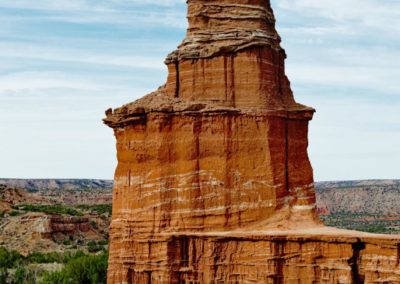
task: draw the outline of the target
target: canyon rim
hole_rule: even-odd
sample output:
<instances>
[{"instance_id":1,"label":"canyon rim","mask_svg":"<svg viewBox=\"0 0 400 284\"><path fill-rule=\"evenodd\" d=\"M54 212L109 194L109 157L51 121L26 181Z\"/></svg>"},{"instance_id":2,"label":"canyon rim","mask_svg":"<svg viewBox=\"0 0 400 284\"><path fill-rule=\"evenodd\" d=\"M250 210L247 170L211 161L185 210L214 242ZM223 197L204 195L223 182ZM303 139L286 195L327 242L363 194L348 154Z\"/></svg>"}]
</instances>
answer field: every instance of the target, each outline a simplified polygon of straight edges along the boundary
<instances>
[{"instance_id":1,"label":"canyon rim","mask_svg":"<svg viewBox=\"0 0 400 284\"><path fill-rule=\"evenodd\" d=\"M118 165L115 174L108 274L108 283L400 283L400 237L368 234L324 227L317 217L312 169L308 157L308 123L313 118L314 109L297 103L294 99L284 67L285 53L280 44L280 38L275 28L275 20L269 0L188 0L188 30L183 42L165 60L168 70L167 82L156 91L134 102L113 110L107 110L104 123L113 128L117 142Z\"/></svg>"}]
</instances>

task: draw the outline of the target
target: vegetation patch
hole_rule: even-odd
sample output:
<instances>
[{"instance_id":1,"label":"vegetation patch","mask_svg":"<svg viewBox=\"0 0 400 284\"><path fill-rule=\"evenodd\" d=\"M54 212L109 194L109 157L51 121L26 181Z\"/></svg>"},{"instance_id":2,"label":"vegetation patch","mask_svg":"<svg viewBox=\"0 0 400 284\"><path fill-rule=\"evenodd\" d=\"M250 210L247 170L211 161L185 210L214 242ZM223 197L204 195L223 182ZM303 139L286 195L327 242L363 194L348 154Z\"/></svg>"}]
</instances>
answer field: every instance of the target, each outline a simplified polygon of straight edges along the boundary
<instances>
[{"instance_id":1,"label":"vegetation patch","mask_svg":"<svg viewBox=\"0 0 400 284\"><path fill-rule=\"evenodd\" d=\"M44 205L24 204L20 204L12 207L14 208L12 209L17 209L22 210L28 212L42 212L47 214L56 215L62 215L79 216L83 216L82 212L72 207L61 205Z\"/></svg>"},{"instance_id":2,"label":"vegetation patch","mask_svg":"<svg viewBox=\"0 0 400 284\"><path fill-rule=\"evenodd\" d=\"M107 267L107 263L108 257L107 253L104 253L100 255L85 255L69 261L61 271L46 273L40 283L45 284L54 284L75 283L106 284Z\"/></svg>"},{"instance_id":3,"label":"vegetation patch","mask_svg":"<svg viewBox=\"0 0 400 284\"><path fill-rule=\"evenodd\" d=\"M106 214L111 215L112 208L111 204L84 205L69 206L57 204L51 205L22 204L18 204L11 207L15 210L10 212L10 216L17 216L21 214L21 211L28 212L42 212L47 214L56 215L83 216L86 214L99 215Z\"/></svg>"},{"instance_id":4,"label":"vegetation patch","mask_svg":"<svg viewBox=\"0 0 400 284\"><path fill-rule=\"evenodd\" d=\"M390 234L400 234L400 218L398 219L388 216L389 217L384 217L380 215L376 215L363 213L334 213L336 214L324 215L319 216L325 225L345 229L354 230L373 233Z\"/></svg>"},{"instance_id":5,"label":"vegetation patch","mask_svg":"<svg viewBox=\"0 0 400 284\"><path fill-rule=\"evenodd\" d=\"M112 204L100 204L92 205L80 204L82 205L77 205L77 208L90 212L92 214L103 214L107 213L110 215L111 215L112 209Z\"/></svg>"},{"instance_id":6,"label":"vegetation patch","mask_svg":"<svg viewBox=\"0 0 400 284\"><path fill-rule=\"evenodd\" d=\"M103 250L102 252L95 255L87 254L81 251L60 253L56 252L46 253L35 252L30 254L26 257L15 251L10 251L0 246L0 284L13 283L25 283L29 284L38 283L48 284L83 283L101 284L106 282L107 263L108 255L107 251ZM32 268L32 264L49 264L54 263L63 265L61 270L50 272L42 271L38 271Z\"/></svg>"}]
</instances>

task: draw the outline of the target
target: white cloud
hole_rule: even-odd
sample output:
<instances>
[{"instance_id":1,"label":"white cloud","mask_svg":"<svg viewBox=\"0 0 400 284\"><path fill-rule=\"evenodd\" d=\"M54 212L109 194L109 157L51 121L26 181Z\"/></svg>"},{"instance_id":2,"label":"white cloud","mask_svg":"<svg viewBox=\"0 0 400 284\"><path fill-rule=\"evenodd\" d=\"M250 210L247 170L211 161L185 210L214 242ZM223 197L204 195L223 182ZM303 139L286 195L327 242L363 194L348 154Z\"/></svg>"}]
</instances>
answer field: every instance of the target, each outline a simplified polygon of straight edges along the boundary
<instances>
[{"instance_id":1,"label":"white cloud","mask_svg":"<svg viewBox=\"0 0 400 284\"><path fill-rule=\"evenodd\" d=\"M12 105L18 105L21 103L27 108L29 100L44 100L52 103L72 100L76 102L82 101L86 101L88 106L91 103L95 104L101 101L104 105L116 107L139 98L149 93L158 87L157 83L153 86L147 84L141 85L129 81L121 83L120 78L108 77L90 77L71 73L42 71L44 72L27 71L25 72L18 72L6 75L0 76L0 107L3 111L1 112L0 116L4 117L8 115L14 117L15 113L11 111ZM30 109L27 109L25 114L29 117Z\"/></svg>"},{"instance_id":2,"label":"white cloud","mask_svg":"<svg viewBox=\"0 0 400 284\"><path fill-rule=\"evenodd\" d=\"M105 88L107 86L103 86L97 82L91 82L84 79L81 79L77 76L73 76L59 73L55 72L20 72L2 76L0 78L0 94L5 93L24 92L28 92L33 90L42 89L49 89L62 88L86 90L97 90Z\"/></svg>"},{"instance_id":3,"label":"white cloud","mask_svg":"<svg viewBox=\"0 0 400 284\"><path fill-rule=\"evenodd\" d=\"M300 36L311 35L318 36L332 34L339 35L337 34L344 35L351 35L352 33L349 29L343 26L337 25L334 25L330 26L315 26L307 27L309 26L289 27L291 28L285 27L281 28L279 31L284 33L288 33L291 35L296 35L300 37Z\"/></svg>"},{"instance_id":4,"label":"white cloud","mask_svg":"<svg viewBox=\"0 0 400 284\"><path fill-rule=\"evenodd\" d=\"M137 6L150 5L160 7L169 7L186 3L181 0L43 0L39 1L23 0L2 0L0 3L0 7L18 9L44 10L45 11L62 11L66 12L73 11L92 11L93 13L105 11L115 11L116 7Z\"/></svg>"},{"instance_id":5,"label":"white cloud","mask_svg":"<svg viewBox=\"0 0 400 284\"><path fill-rule=\"evenodd\" d=\"M33 43L9 43L0 43L0 57L11 58L19 58L45 60L64 62L87 63L95 65L112 65L124 67L141 68L146 69L165 70L165 66L163 63L164 57L147 56L119 55L111 51L109 54L103 53L104 51L97 52L82 50L73 47L69 48L58 47L58 48L40 45Z\"/></svg>"},{"instance_id":6,"label":"white cloud","mask_svg":"<svg viewBox=\"0 0 400 284\"><path fill-rule=\"evenodd\" d=\"M400 70L394 69L389 71L387 68L370 68L362 66L362 67L351 65L334 66L312 65L300 64L302 65L292 65L288 67L288 72L293 82L310 85L315 84L334 86L349 87L374 90L378 96L384 95L381 93L390 93L399 92L400 88L397 83L398 78L400 78Z\"/></svg>"},{"instance_id":7,"label":"white cloud","mask_svg":"<svg viewBox=\"0 0 400 284\"><path fill-rule=\"evenodd\" d=\"M393 30L400 31L400 18L398 12L400 9L400 2L395 0L385 0L384 2L379 0L316 0L282 0L277 2L277 6L281 9L293 11L299 14L307 15L315 17L320 17L331 20L333 22L342 24L349 27L350 31L355 24L360 25L365 29L372 28L383 30Z\"/></svg>"},{"instance_id":8,"label":"white cloud","mask_svg":"<svg viewBox=\"0 0 400 284\"><path fill-rule=\"evenodd\" d=\"M6 8L19 9L41 10L58 11L77 11L86 10L90 8L87 1L75 0L43 0L39 1L19 0L2 0L0 3L0 7ZM92 9L96 9L95 5Z\"/></svg>"},{"instance_id":9,"label":"white cloud","mask_svg":"<svg viewBox=\"0 0 400 284\"><path fill-rule=\"evenodd\" d=\"M400 73L398 66L400 59L398 48L400 41L398 35L400 31L400 1L388 0L384 2L377 0L283 0L275 2L279 30L283 36L283 44L288 51L288 72L294 85L299 84L306 84L311 88L313 84L337 87L347 87L374 90L377 96L382 96L386 93L391 95L400 93L400 87L397 83ZM279 16L288 20L285 22L279 21Z\"/></svg>"},{"instance_id":10,"label":"white cloud","mask_svg":"<svg viewBox=\"0 0 400 284\"><path fill-rule=\"evenodd\" d=\"M112 25L127 25L132 26L144 24L151 25L161 24L177 28L183 28L187 25L184 15L184 10L175 8L179 3L182 9L184 2L171 0L157 1L150 0L144 1L132 1L124 0L104 1L72 0L46 0L38 1L18 0L14 1L8 0L1 0L0 7L6 8L30 10L40 12L40 21L57 21L75 23L102 23ZM34 21L35 15L13 15L14 19Z\"/></svg>"}]
</instances>

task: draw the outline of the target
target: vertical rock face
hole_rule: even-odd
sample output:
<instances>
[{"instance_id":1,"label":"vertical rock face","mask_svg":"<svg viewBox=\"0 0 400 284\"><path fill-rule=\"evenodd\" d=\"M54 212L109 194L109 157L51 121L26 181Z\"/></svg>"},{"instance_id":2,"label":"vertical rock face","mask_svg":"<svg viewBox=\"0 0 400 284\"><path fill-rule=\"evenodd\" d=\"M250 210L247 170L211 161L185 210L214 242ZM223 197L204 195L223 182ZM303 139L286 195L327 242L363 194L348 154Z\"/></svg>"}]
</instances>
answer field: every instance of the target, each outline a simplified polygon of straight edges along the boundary
<instances>
[{"instance_id":1,"label":"vertical rock face","mask_svg":"<svg viewBox=\"0 0 400 284\"><path fill-rule=\"evenodd\" d=\"M110 233L109 283L248 283L352 283L361 279L375 262L361 253L367 241L361 241L351 234L343 238L317 236L330 234L332 230L322 228L315 213L315 195L312 172L307 153L308 122L312 117L314 109L295 103L284 69L285 52L280 46L280 39L275 29L275 20L268 0L188 0L189 27L185 38L177 50L168 55L166 61L169 73L166 84L153 93L137 101L107 112L104 122L114 129L117 142L118 164L115 174L112 223ZM397 267L394 257L398 260L396 240L390 239L381 261ZM378 272L386 276L395 277L393 272ZM365 268L359 269L365 261Z\"/></svg>"},{"instance_id":2,"label":"vertical rock face","mask_svg":"<svg viewBox=\"0 0 400 284\"><path fill-rule=\"evenodd\" d=\"M188 17L189 25L186 37L177 50L168 55L166 62L169 72L165 93L173 96L192 101L200 101L241 108L287 108L296 106L284 70L285 51L280 47L280 38L275 29L275 20L268 1L239 1L235 0L215 1L188 1Z\"/></svg>"}]
</instances>

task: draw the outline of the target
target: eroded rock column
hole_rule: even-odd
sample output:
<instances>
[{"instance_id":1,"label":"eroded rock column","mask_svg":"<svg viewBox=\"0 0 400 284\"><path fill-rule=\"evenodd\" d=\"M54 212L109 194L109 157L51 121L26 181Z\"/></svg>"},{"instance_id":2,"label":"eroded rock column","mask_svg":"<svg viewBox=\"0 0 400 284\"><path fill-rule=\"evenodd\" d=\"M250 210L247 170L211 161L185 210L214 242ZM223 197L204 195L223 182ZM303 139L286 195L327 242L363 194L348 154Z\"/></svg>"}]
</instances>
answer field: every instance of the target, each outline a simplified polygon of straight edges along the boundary
<instances>
[{"instance_id":1,"label":"eroded rock column","mask_svg":"<svg viewBox=\"0 0 400 284\"><path fill-rule=\"evenodd\" d=\"M108 112L104 122L114 129L117 142L118 164L115 175L112 222L110 232L110 253L108 283L296 283L302 279L304 283L350 283L355 259L351 248L353 241L324 241L307 237L282 235L272 237L277 231L298 228L321 227L315 212L315 197L312 169L307 155L308 139L308 124L315 110L295 102L284 68L285 53L280 44L280 39L275 29L275 21L269 1L263 0L188 0L188 30L185 38L176 51L168 55L165 62L169 72L166 84L142 99ZM341 267L337 272L329 272L332 262ZM331 245L339 249L332 254Z\"/></svg>"}]
</instances>

